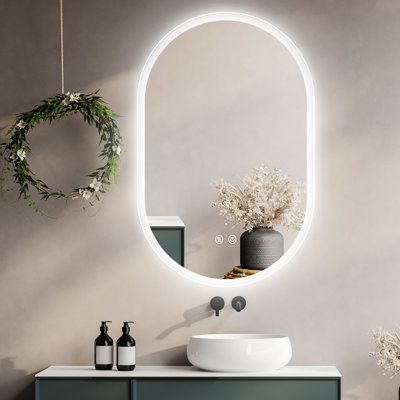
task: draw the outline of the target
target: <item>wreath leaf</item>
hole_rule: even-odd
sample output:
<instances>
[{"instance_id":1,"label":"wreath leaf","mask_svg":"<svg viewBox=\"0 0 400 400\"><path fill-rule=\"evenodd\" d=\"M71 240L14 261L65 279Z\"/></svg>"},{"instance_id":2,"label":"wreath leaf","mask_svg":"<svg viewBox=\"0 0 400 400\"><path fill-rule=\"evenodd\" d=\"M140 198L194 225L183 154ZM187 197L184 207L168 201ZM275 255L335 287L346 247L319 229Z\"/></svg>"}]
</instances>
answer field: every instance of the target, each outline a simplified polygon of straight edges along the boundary
<instances>
[{"instance_id":1,"label":"wreath leaf","mask_svg":"<svg viewBox=\"0 0 400 400\"><path fill-rule=\"evenodd\" d=\"M3 137L4 142L0 143L0 158L2 165L0 171L0 192L11 190L4 187L7 172L11 174L12 179L19 188L19 194L18 199L24 199L37 212L46 215L32 198L30 191L34 189L42 200L46 201L50 199L73 199L82 198L91 206L95 205L94 200L98 201L102 200L100 194L106 194L111 184L116 182L122 141L118 127L113 117L117 115L109 108L104 100L97 94L99 90L89 94L75 93L58 94L43 100L30 111L21 113L17 115L14 122ZM68 193L58 190L51 189L46 183L35 175L30 169L27 158L33 152L27 139L27 134L39 123L46 122L50 124L54 121L77 113L81 114L88 125L95 125L99 135L99 144L102 148L98 157L105 160L105 164L87 175L93 181L85 187L74 187L72 191Z\"/></svg>"}]
</instances>

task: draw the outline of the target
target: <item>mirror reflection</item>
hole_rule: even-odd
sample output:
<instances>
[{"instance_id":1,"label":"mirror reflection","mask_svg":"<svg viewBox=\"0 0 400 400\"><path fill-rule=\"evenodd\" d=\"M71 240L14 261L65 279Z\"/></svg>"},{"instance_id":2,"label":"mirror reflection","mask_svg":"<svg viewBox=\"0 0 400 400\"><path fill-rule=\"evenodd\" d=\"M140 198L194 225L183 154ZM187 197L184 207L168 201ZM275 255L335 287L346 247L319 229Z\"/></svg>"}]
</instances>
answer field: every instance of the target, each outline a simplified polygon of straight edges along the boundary
<instances>
[{"instance_id":1,"label":"mirror reflection","mask_svg":"<svg viewBox=\"0 0 400 400\"><path fill-rule=\"evenodd\" d=\"M306 92L300 69L287 49L271 35L256 27L241 22L220 21L203 24L187 31L173 41L158 58L149 77L146 94L146 209L152 232L165 252L181 266L199 274L215 278L236 279L260 273L278 260L293 243L303 222L306 199L307 128L306 123Z\"/></svg>"}]
</instances>

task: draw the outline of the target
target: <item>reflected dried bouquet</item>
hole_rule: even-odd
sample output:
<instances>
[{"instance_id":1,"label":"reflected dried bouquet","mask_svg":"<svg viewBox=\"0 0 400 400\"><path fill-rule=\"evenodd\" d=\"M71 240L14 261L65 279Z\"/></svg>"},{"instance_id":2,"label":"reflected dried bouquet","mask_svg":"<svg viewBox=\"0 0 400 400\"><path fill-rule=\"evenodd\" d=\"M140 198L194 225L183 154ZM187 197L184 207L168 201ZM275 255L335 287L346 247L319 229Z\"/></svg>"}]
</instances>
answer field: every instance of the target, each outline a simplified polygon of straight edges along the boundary
<instances>
[{"instance_id":1,"label":"reflected dried bouquet","mask_svg":"<svg viewBox=\"0 0 400 400\"><path fill-rule=\"evenodd\" d=\"M378 328L380 329L371 331L371 335L376 347L376 351L368 353L371 357L375 357L377 360L377 364L383 371L383 375L388 375L392 378L400 373L400 333L396 331L392 333Z\"/></svg>"},{"instance_id":2,"label":"reflected dried bouquet","mask_svg":"<svg viewBox=\"0 0 400 400\"><path fill-rule=\"evenodd\" d=\"M289 177L278 168L270 169L264 165L253 169L253 173L244 177L241 181L241 185L233 185L227 182L222 179L218 182L214 182L213 185L218 191L218 201L213 203L213 207L218 207L220 215L224 217L226 224L231 224L235 226L243 224L244 229L250 231L256 228L271 228L277 225L281 225L289 228L300 229L304 218L304 211L298 207L301 200L301 194L305 192L305 185L300 183L294 183L290 181Z\"/></svg>"}]
</instances>

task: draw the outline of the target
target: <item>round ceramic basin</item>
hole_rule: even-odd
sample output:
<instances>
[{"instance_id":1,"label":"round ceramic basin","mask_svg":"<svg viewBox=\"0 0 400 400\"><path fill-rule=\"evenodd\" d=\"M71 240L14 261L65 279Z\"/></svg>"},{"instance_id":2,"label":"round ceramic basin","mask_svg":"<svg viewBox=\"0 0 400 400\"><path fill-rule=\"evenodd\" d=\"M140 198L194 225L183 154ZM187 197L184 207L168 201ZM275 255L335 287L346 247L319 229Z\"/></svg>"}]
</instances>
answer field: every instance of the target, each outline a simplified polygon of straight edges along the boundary
<instances>
[{"instance_id":1,"label":"round ceramic basin","mask_svg":"<svg viewBox=\"0 0 400 400\"><path fill-rule=\"evenodd\" d=\"M288 336L263 334L210 334L206 335L196 335L191 337L187 349L187 355L190 363L199 368L205 370L221 372L251 372L272 371L282 368L290 362L292 355L292 350L290 341Z\"/></svg>"}]
</instances>

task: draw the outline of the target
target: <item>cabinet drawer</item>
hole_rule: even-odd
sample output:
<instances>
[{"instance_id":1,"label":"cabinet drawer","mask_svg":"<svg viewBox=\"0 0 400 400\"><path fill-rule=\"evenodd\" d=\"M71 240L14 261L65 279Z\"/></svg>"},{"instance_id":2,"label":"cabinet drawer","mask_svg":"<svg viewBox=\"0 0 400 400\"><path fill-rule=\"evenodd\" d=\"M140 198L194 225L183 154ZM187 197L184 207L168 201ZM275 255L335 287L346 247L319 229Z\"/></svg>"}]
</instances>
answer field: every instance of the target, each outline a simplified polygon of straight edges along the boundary
<instances>
[{"instance_id":1,"label":"cabinet drawer","mask_svg":"<svg viewBox=\"0 0 400 400\"><path fill-rule=\"evenodd\" d=\"M36 382L36 400L131 400L131 379L38 379Z\"/></svg>"},{"instance_id":2,"label":"cabinet drawer","mask_svg":"<svg viewBox=\"0 0 400 400\"><path fill-rule=\"evenodd\" d=\"M340 386L339 380L331 379L273 379L269 380L251 379L149 379L136 381L136 392L138 400L217 400L225 399L234 400L339 400Z\"/></svg>"},{"instance_id":3,"label":"cabinet drawer","mask_svg":"<svg viewBox=\"0 0 400 400\"><path fill-rule=\"evenodd\" d=\"M165 252L175 261L180 265L184 266L184 228L176 227L151 227L153 233L158 242Z\"/></svg>"}]
</instances>

